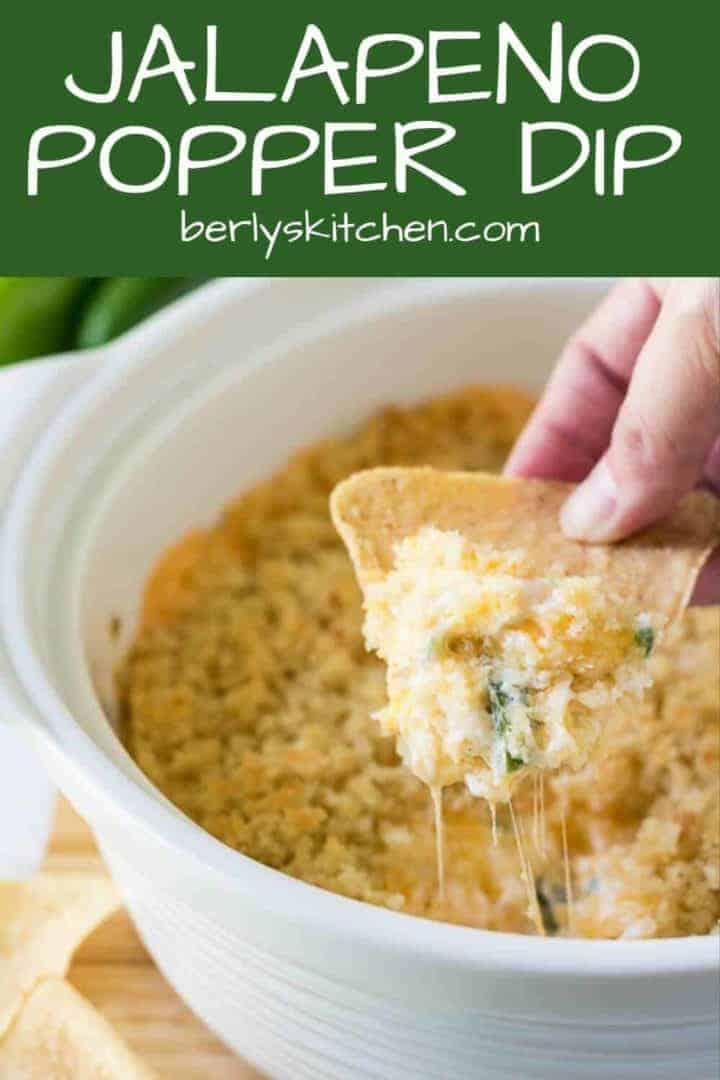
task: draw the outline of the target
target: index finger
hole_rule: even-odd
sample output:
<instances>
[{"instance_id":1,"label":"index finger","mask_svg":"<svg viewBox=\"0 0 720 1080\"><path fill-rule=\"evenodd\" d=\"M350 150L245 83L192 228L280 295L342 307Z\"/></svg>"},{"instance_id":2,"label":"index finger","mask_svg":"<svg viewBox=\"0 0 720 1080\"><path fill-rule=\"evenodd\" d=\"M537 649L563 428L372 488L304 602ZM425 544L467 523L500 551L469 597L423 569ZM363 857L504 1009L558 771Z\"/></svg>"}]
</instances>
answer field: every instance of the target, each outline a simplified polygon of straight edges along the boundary
<instances>
[{"instance_id":1,"label":"index finger","mask_svg":"<svg viewBox=\"0 0 720 1080\"><path fill-rule=\"evenodd\" d=\"M643 344L650 333L660 310L659 297L644 279L624 279L614 286L566 345L537 407L509 458L505 468L506 473L577 482L582 481L608 447L614 423Z\"/></svg>"}]
</instances>

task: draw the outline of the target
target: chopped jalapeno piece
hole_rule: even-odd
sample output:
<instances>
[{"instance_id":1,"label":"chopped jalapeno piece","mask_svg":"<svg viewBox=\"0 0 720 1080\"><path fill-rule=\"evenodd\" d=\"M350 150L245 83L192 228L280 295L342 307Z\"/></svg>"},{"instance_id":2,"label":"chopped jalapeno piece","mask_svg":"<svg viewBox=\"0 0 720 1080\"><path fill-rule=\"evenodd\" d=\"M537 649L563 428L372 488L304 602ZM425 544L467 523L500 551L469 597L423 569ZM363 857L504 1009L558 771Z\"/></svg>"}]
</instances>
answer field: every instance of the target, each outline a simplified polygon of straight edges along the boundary
<instances>
[{"instance_id":1,"label":"chopped jalapeno piece","mask_svg":"<svg viewBox=\"0 0 720 1080\"><path fill-rule=\"evenodd\" d=\"M499 681L490 679L488 683L488 691L491 717L493 722L494 729L497 735L504 736L507 732L509 724L506 708L510 701L510 696Z\"/></svg>"},{"instance_id":2,"label":"chopped jalapeno piece","mask_svg":"<svg viewBox=\"0 0 720 1080\"><path fill-rule=\"evenodd\" d=\"M543 925L545 932L549 935L553 935L557 933L559 929L559 925L556 919L552 903L545 892L542 879L537 879L535 887L538 904Z\"/></svg>"},{"instance_id":3,"label":"chopped jalapeno piece","mask_svg":"<svg viewBox=\"0 0 720 1080\"><path fill-rule=\"evenodd\" d=\"M635 643L642 649L646 658L650 655L654 644L655 632L651 626L643 625L636 627L634 634Z\"/></svg>"},{"instance_id":4,"label":"chopped jalapeno piece","mask_svg":"<svg viewBox=\"0 0 720 1080\"><path fill-rule=\"evenodd\" d=\"M491 716L496 737L504 743L509 731L510 723L506 707L514 700L513 693L506 688L499 680L490 679L488 683L488 696ZM525 761L521 758L514 756L505 748L504 761L506 773L513 773L525 765ZM523 704L527 704L527 694L526 690L520 690L518 695Z\"/></svg>"},{"instance_id":5,"label":"chopped jalapeno piece","mask_svg":"<svg viewBox=\"0 0 720 1080\"><path fill-rule=\"evenodd\" d=\"M505 760L506 766L506 771L509 773L513 773L523 766L525 763L522 759L514 757L508 752L506 750L506 756Z\"/></svg>"}]
</instances>

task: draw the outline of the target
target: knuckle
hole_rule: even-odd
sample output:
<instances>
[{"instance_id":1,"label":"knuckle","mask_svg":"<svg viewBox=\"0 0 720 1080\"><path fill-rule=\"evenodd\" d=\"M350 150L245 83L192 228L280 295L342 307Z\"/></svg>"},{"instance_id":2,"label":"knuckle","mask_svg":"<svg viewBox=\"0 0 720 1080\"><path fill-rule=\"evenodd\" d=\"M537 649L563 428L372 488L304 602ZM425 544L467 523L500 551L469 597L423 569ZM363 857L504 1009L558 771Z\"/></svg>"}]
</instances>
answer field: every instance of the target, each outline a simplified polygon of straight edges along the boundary
<instances>
[{"instance_id":1,"label":"knuckle","mask_svg":"<svg viewBox=\"0 0 720 1080\"><path fill-rule=\"evenodd\" d=\"M680 351L697 369L698 377L707 381L708 391L712 394L720 395L720 278L715 278L688 280L678 279L674 284L674 293L671 305L677 324L676 334L681 347Z\"/></svg>"},{"instance_id":2,"label":"knuckle","mask_svg":"<svg viewBox=\"0 0 720 1080\"><path fill-rule=\"evenodd\" d=\"M699 335L700 359L716 390L720 390L720 279L711 279L704 290L701 305Z\"/></svg>"},{"instance_id":3,"label":"knuckle","mask_svg":"<svg viewBox=\"0 0 720 1080\"><path fill-rule=\"evenodd\" d=\"M705 464L703 481L705 485L718 496L720 496L720 436L718 436L708 456Z\"/></svg>"},{"instance_id":4,"label":"knuckle","mask_svg":"<svg viewBox=\"0 0 720 1080\"><path fill-rule=\"evenodd\" d=\"M684 317L678 338L680 345L678 361L688 365L690 375L696 386L698 401L702 395L707 402L717 400L720 404L720 351L718 347L716 334L710 319L702 312L695 318Z\"/></svg>"},{"instance_id":5,"label":"knuckle","mask_svg":"<svg viewBox=\"0 0 720 1080\"><path fill-rule=\"evenodd\" d=\"M620 416L612 437L611 450L614 464L618 471L638 482L654 488L663 486L670 481L669 470L676 472L695 465L695 454L693 448L687 446L669 431L665 430L645 414L637 410Z\"/></svg>"}]
</instances>

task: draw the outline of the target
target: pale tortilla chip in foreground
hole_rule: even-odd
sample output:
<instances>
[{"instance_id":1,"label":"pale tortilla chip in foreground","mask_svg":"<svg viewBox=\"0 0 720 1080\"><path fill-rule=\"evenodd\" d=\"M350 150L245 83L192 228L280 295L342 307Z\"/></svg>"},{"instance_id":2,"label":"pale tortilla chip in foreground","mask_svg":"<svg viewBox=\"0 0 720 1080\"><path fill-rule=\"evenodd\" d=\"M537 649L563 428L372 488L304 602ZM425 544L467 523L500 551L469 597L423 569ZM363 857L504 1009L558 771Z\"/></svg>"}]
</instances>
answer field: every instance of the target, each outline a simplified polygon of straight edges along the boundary
<instances>
[{"instance_id":1,"label":"pale tortilla chip in foreground","mask_svg":"<svg viewBox=\"0 0 720 1080\"><path fill-rule=\"evenodd\" d=\"M39 983L30 996L4 1039L0 1041L0 1074L4 1080L153 1080L155 1073L137 1059L104 1018L69 983L57 978L48 978Z\"/></svg>"},{"instance_id":2,"label":"pale tortilla chip in foreground","mask_svg":"<svg viewBox=\"0 0 720 1080\"><path fill-rule=\"evenodd\" d=\"M119 906L118 896L112 884L103 874L80 872L60 878L48 873L41 873L26 882L0 882L0 1039L5 1034L24 999L44 977L64 975L74 950L88 934Z\"/></svg>"},{"instance_id":3,"label":"pale tortilla chip in foreground","mask_svg":"<svg viewBox=\"0 0 720 1080\"><path fill-rule=\"evenodd\" d=\"M527 577L571 575L604 577L639 610L652 609L674 620L686 606L700 569L711 549L720 541L720 503L708 493L696 492L686 496L668 519L615 545L589 545L567 539L559 527L558 512L574 485L548 481L499 477L483 473L445 472L429 468L386 468L358 472L337 486L331 496L332 519L348 549L362 587L385 576L392 567L395 544L429 526L459 533L470 541L504 551L522 549L528 556L522 571Z\"/></svg>"}]
</instances>

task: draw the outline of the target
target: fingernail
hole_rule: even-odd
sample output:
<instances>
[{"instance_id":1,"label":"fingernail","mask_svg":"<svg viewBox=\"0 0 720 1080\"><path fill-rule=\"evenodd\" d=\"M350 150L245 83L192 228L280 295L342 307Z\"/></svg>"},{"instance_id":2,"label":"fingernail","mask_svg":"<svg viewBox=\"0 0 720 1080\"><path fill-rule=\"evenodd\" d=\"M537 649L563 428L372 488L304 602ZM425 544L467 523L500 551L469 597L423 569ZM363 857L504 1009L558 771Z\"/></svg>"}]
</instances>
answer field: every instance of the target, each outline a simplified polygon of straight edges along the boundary
<instances>
[{"instance_id":1,"label":"fingernail","mask_svg":"<svg viewBox=\"0 0 720 1080\"><path fill-rule=\"evenodd\" d=\"M560 516L561 527L568 538L593 542L599 542L611 539L613 526L618 504L618 494L617 487L606 461L602 459L596 466L587 478L566 501L561 509Z\"/></svg>"},{"instance_id":2,"label":"fingernail","mask_svg":"<svg viewBox=\"0 0 720 1080\"><path fill-rule=\"evenodd\" d=\"M694 591L690 600L690 605L715 605L720 603L720 549L716 549L705 563L697 579Z\"/></svg>"}]
</instances>

